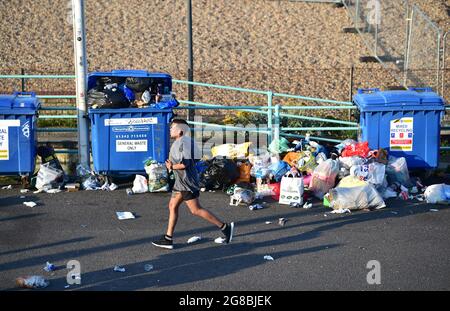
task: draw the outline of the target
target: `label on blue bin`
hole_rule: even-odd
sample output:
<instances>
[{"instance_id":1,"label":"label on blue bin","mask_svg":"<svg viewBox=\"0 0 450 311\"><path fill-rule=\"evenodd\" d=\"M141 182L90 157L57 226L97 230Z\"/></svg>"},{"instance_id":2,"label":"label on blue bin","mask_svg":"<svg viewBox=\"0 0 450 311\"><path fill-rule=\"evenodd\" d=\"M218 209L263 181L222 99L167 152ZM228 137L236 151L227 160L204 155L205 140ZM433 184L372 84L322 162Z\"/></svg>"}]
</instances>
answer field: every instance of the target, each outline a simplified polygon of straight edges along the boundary
<instances>
[{"instance_id":1,"label":"label on blue bin","mask_svg":"<svg viewBox=\"0 0 450 311\"><path fill-rule=\"evenodd\" d=\"M116 152L146 152L148 151L148 147L147 140L116 140Z\"/></svg>"},{"instance_id":2,"label":"label on blue bin","mask_svg":"<svg viewBox=\"0 0 450 311\"><path fill-rule=\"evenodd\" d=\"M409 151L413 151L413 138L414 134L413 129L413 117L407 117L399 119L391 120L390 125L390 150Z\"/></svg>"},{"instance_id":3,"label":"label on blue bin","mask_svg":"<svg viewBox=\"0 0 450 311\"><path fill-rule=\"evenodd\" d=\"M104 121L104 125L107 126L115 126L136 125L157 124L157 118L155 117L149 117L147 118L125 118L105 119Z\"/></svg>"},{"instance_id":4,"label":"label on blue bin","mask_svg":"<svg viewBox=\"0 0 450 311\"><path fill-rule=\"evenodd\" d=\"M20 125L20 120L0 120L0 161L5 160L9 160L9 127L19 127Z\"/></svg>"},{"instance_id":5,"label":"label on blue bin","mask_svg":"<svg viewBox=\"0 0 450 311\"><path fill-rule=\"evenodd\" d=\"M0 161L3 160L9 160L9 146L8 131L8 127L4 126L0 126Z\"/></svg>"}]
</instances>

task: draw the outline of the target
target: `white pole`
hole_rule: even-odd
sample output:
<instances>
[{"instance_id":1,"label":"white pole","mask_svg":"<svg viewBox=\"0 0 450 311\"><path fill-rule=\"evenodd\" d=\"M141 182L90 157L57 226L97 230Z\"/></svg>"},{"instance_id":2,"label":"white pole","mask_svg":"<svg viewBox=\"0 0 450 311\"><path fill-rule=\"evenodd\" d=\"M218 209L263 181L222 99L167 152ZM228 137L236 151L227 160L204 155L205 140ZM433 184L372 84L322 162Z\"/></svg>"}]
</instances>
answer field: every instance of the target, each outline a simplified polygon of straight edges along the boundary
<instances>
[{"instance_id":1,"label":"white pole","mask_svg":"<svg viewBox=\"0 0 450 311\"><path fill-rule=\"evenodd\" d=\"M87 112L86 98L87 88L87 83L86 79L87 73L86 48L85 37L84 4L84 0L72 0L74 37L74 58L76 78L76 99L77 109L78 131L78 146L79 164L90 169L89 138Z\"/></svg>"}]
</instances>

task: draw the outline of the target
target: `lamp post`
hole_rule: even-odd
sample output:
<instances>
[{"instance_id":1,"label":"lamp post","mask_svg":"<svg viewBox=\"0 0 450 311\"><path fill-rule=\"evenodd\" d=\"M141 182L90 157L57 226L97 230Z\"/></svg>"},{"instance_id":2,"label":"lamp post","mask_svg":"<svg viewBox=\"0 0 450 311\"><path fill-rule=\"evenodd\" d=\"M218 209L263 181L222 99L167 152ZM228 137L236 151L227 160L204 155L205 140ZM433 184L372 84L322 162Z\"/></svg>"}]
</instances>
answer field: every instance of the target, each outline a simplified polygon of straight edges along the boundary
<instances>
[{"instance_id":1,"label":"lamp post","mask_svg":"<svg viewBox=\"0 0 450 311\"><path fill-rule=\"evenodd\" d=\"M90 168L89 138L88 125L88 119L86 118L87 108L86 102L87 82L86 83L87 68L85 34L84 2L85 0L72 0L73 19L74 39L74 60L76 76L76 96L78 131L78 149L79 163L84 167Z\"/></svg>"},{"instance_id":2,"label":"lamp post","mask_svg":"<svg viewBox=\"0 0 450 311\"><path fill-rule=\"evenodd\" d=\"M192 5L191 0L187 0L187 17L188 39L188 81L192 82L194 74L193 54L192 39ZM193 85L189 84L188 87L188 101L194 101L194 89ZM194 121L195 111L192 109L188 109L188 121Z\"/></svg>"}]
</instances>

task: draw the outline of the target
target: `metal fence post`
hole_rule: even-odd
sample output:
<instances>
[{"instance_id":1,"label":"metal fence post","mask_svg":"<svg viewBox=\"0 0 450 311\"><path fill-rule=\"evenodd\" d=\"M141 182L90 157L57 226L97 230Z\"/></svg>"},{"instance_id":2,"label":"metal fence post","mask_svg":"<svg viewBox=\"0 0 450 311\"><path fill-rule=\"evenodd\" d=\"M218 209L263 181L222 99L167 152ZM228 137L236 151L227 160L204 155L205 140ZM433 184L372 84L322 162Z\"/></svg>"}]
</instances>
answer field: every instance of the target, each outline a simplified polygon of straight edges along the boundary
<instances>
[{"instance_id":1,"label":"metal fence post","mask_svg":"<svg viewBox=\"0 0 450 311\"><path fill-rule=\"evenodd\" d=\"M414 7L409 15L408 13L408 19L407 19L409 26L408 25L407 43L406 50L406 54L405 58L406 58L404 69L404 74L405 72L404 79L404 86L407 87L408 85L408 76L409 64L411 48L411 41L414 12Z\"/></svg>"},{"instance_id":2,"label":"metal fence post","mask_svg":"<svg viewBox=\"0 0 450 311\"><path fill-rule=\"evenodd\" d=\"M441 37L441 33L439 30L438 34L437 47L437 66L436 79L437 77L436 86L436 92L439 93L439 84L440 78L441 58L440 51ZM442 93L441 96L443 95Z\"/></svg>"},{"instance_id":3,"label":"metal fence post","mask_svg":"<svg viewBox=\"0 0 450 311\"><path fill-rule=\"evenodd\" d=\"M268 101L267 121L267 128L268 128L270 132L268 135L268 140L271 144L273 136L272 120L273 114L272 109L273 93L272 91L268 91L267 93Z\"/></svg>"},{"instance_id":4,"label":"metal fence post","mask_svg":"<svg viewBox=\"0 0 450 311\"><path fill-rule=\"evenodd\" d=\"M22 92L25 92L25 78L22 77L21 82L21 88ZM25 71L24 68L21 68L21 75L23 76L25 75Z\"/></svg>"},{"instance_id":5,"label":"metal fence post","mask_svg":"<svg viewBox=\"0 0 450 311\"><path fill-rule=\"evenodd\" d=\"M279 140L280 138L280 105L276 104L278 105L275 105L274 120L273 140Z\"/></svg>"},{"instance_id":6,"label":"metal fence post","mask_svg":"<svg viewBox=\"0 0 450 311\"><path fill-rule=\"evenodd\" d=\"M359 21L360 15L359 8L360 0L356 0L355 11L355 28L358 29L359 25Z\"/></svg>"},{"instance_id":7,"label":"metal fence post","mask_svg":"<svg viewBox=\"0 0 450 311\"><path fill-rule=\"evenodd\" d=\"M443 38L443 45L442 49L443 53L442 60L442 66L441 89L441 95L444 96L445 84L446 68L446 46L447 36L449 32L448 30L444 35Z\"/></svg>"},{"instance_id":8,"label":"metal fence post","mask_svg":"<svg viewBox=\"0 0 450 311\"><path fill-rule=\"evenodd\" d=\"M188 49L188 81L194 81L194 64L193 56L192 21L192 5L191 0L187 0L187 15ZM191 83L188 86L188 100L192 102L194 101L194 87ZM188 120L193 122L195 115L195 110L189 108L188 113Z\"/></svg>"}]
</instances>

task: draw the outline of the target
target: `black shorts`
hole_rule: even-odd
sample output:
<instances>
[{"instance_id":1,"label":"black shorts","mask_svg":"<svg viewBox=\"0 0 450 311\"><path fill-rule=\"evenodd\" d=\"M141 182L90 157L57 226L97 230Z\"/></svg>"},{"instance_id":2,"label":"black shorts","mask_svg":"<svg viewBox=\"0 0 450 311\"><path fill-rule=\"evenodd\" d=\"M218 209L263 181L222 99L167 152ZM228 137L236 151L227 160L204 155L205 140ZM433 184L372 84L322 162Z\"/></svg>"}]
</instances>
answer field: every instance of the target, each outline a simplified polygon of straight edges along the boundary
<instances>
[{"instance_id":1,"label":"black shorts","mask_svg":"<svg viewBox=\"0 0 450 311\"><path fill-rule=\"evenodd\" d=\"M199 197L200 193L199 191L193 191L195 192L187 191L179 191L173 190L172 195L172 197L177 196L175 195L181 194L183 201L187 201L195 199Z\"/></svg>"}]
</instances>

